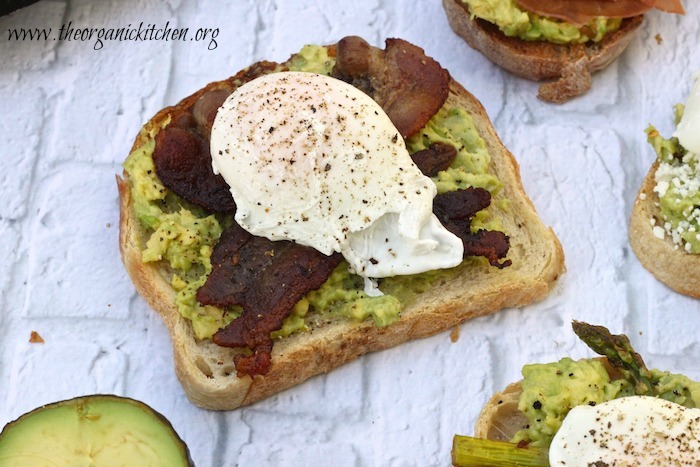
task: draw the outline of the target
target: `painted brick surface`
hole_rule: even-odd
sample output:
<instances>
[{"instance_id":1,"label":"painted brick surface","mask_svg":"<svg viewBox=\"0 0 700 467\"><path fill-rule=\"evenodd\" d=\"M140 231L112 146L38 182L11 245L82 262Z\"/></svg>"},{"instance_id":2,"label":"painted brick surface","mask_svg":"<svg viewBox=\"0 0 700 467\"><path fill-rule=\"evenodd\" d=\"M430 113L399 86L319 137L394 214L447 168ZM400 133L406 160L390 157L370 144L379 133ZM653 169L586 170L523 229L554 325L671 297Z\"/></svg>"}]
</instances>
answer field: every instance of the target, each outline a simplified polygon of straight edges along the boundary
<instances>
[{"instance_id":1,"label":"painted brick surface","mask_svg":"<svg viewBox=\"0 0 700 467\"><path fill-rule=\"evenodd\" d=\"M268 465L408 466L448 464L453 433L470 433L480 409L492 393L518 378L523 363L592 355L569 331L572 318L598 323L628 334L650 365L678 371L700 380L700 302L674 293L657 282L638 263L627 242L627 220L640 183L654 157L642 130L651 122L667 135L672 131L672 106L688 95L692 73L700 68L700 4L688 1L686 17L651 13L624 56L594 78L594 88L585 96L559 107L536 100L536 84L512 77L490 63L450 31L439 1L372 0L195 2L130 0L111 2L45 0L0 19L0 102L5 113L0 121L0 305L0 426L40 404L90 393L116 393L140 399L166 415L189 445L199 466ZM545 301L520 309L508 310L461 325L456 343L448 332L365 357L245 409L222 413L200 410L188 401L174 374L170 341L161 321L136 294L117 255L118 205L115 179L141 125L162 107L174 103L211 81L221 79L260 59L283 60L307 43L331 43L348 34L359 34L378 46L388 37L403 37L421 46L484 104L501 139L520 163L523 183L544 221L553 227L564 247L568 271ZM58 29L65 24L83 28L122 27L140 22L184 28L219 28L216 42L107 42L97 51L94 41L9 41L6 32L13 27ZM28 343L32 330L41 333L45 344Z\"/></svg>"},{"instance_id":2,"label":"painted brick surface","mask_svg":"<svg viewBox=\"0 0 700 467\"><path fill-rule=\"evenodd\" d=\"M124 319L128 317L128 301L132 290L126 273L121 266L118 245L118 222L105 207L118 205L118 195L115 191L114 171L112 167L96 163L88 164L72 162L58 165L37 183L36 206L28 235L30 244L34 246L29 250L26 297L23 315L34 317L90 317L110 319ZM76 242L76 232L80 232L80 243ZM81 293L77 297L74 291L81 289ZM86 279L90 284L89 288L84 286Z\"/></svg>"}]
</instances>

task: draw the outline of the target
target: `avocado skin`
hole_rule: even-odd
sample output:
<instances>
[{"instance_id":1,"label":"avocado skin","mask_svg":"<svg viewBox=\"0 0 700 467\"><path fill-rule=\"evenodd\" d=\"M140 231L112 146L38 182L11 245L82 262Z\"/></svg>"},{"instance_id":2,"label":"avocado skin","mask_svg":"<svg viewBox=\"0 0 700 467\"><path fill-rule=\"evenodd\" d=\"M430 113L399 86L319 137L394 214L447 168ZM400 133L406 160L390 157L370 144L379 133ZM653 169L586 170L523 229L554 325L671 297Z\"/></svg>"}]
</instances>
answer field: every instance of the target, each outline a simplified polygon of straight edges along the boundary
<instances>
[{"instance_id":1,"label":"avocado skin","mask_svg":"<svg viewBox=\"0 0 700 467\"><path fill-rule=\"evenodd\" d=\"M106 446L108 441L120 436L119 430L128 430L130 420L133 425L132 430L143 426L144 422L153 423L154 430L168 439L160 448L152 443L147 445L153 452L168 453L169 458L177 458L178 464L163 460L163 465L181 465L189 467L195 467L187 445L179 436L170 422L166 417L141 401L121 396L106 394L95 394L59 401L39 407L8 423L0 432L0 467L16 465L17 460L24 458L15 457L22 451L11 452L20 444L32 446L34 453L38 452L55 462L61 460L59 451L46 446L43 450L35 448L46 438L46 427L50 428L52 415L48 412L54 412L61 421L53 426L56 431L52 434L58 445L69 447L71 452L81 451L82 444L70 439L71 428L75 428L75 421L79 420L87 426L80 435L84 435L88 430L101 436ZM117 417L125 417L119 422L107 413L114 413L115 408L119 408ZM142 443L149 443L148 439L140 438ZM121 454L112 447L112 454ZM66 462L70 462L70 458L66 456ZM132 440L131 432L127 432ZM31 465L44 465L39 463Z\"/></svg>"},{"instance_id":2,"label":"avocado skin","mask_svg":"<svg viewBox=\"0 0 700 467\"><path fill-rule=\"evenodd\" d=\"M39 1L40 0L4 0L0 2L0 16L4 16L16 10L23 8Z\"/></svg>"}]
</instances>

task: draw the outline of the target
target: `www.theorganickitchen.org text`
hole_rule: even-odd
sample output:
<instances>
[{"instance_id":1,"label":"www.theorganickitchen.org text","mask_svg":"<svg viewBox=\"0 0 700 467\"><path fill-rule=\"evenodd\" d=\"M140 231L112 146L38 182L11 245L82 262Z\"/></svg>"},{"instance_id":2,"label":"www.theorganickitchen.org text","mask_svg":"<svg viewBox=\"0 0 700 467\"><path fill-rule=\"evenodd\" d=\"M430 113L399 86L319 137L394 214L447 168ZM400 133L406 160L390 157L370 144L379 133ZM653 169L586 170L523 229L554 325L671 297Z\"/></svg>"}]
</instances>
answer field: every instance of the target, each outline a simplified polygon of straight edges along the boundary
<instances>
[{"instance_id":1,"label":"www.theorganickitchen.org text","mask_svg":"<svg viewBox=\"0 0 700 467\"><path fill-rule=\"evenodd\" d=\"M168 21L161 27L155 24L141 22L137 25L129 24L125 27L109 28L75 27L71 21L58 29L48 28L12 28L7 30L9 41L78 41L91 43L94 50L100 50L104 48L107 42L116 41L122 42L127 41L135 42L158 41L187 41L204 42L208 50L214 50L218 46L216 39L219 33L219 28L199 28L191 30L187 27L181 28L171 27Z\"/></svg>"}]
</instances>

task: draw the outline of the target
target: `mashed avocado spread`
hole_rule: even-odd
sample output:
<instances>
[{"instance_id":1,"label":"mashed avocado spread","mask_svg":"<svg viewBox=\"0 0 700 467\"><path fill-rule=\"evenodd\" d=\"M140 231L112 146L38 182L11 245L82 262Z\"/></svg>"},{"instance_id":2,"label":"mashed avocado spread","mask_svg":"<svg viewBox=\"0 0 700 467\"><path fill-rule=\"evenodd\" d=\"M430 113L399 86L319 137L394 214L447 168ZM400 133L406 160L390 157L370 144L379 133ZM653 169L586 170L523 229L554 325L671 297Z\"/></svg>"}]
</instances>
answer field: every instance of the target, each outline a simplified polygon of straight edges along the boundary
<instances>
[{"instance_id":1,"label":"mashed avocado spread","mask_svg":"<svg viewBox=\"0 0 700 467\"><path fill-rule=\"evenodd\" d=\"M548 447L567 413L573 407L586 404L593 405L621 397L634 395L634 389L628 381L622 379L611 381L607 371L599 360L587 359L576 361L569 358L564 358L557 362L527 365L523 367L522 393L519 400L518 409L525 414L529 421L528 427L518 432L513 439L513 443L525 441L536 447ZM652 381L661 398L692 408L700 407L700 383L695 382L684 376L651 369Z\"/></svg>"},{"instance_id":2,"label":"mashed avocado spread","mask_svg":"<svg viewBox=\"0 0 700 467\"><path fill-rule=\"evenodd\" d=\"M648 141L654 149L657 155L659 166L655 174L656 185L654 191L658 195L660 211L663 218L662 225L654 225L654 232L657 237L662 238L667 234L673 242L685 251L692 254L700 254L700 154L692 153L681 146L677 138L673 137L669 139L664 138L653 126L649 126L646 130ZM678 104L675 109L676 124L680 120L685 106Z\"/></svg>"},{"instance_id":3,"label":"mashed avocado spread","mask_svg":"<svg viewBox=\"0 0 700 467\"><path fill-rule=\"evenodd\" d=\"M521 10L517 5L515 0L462 0L469 8L472 18L476 17L495 24L506 36L517 37L523 40L534 41L547 41L560 44L583 43L590 41L598 42L609 32L613 32L620 27L621 19L599 17L580 27L555 18L549 18L533 13Z\"/></svg>"},{"instance_id":4,"label":"mashed avocado spread","mask_svg":"<svg viewBox=\"0 0 700 467\"><path fill-rule=\"evenodd\" d=\"M176 301L179 312L191 321L196 336L201 339L209 338L219 329L225 326L243 312L238 306L223 310L215 307L199 305L195 297L196 291L203 285L212 268L210 260L212 250L222 232L233 220L231 216L212 215L178 197L163 186L156 176L152 158L155 142L151 133L147 143L133 151L124 163L124 169L128 173L133 207L138 220L145 233L142 257L143 262L164 261L168 266L170 284L178 291ZM348 272L346 263L342 262L319 289L311 292L298 302L280 330L273 333L273 338L286 336L294 332L306 330L313 321L340 317L363 320L371 317L378 326L385 326L397 320L402 309L436 280L447 279L459 273L460 269L483 259L470 258L455 268L407 276L399 276L380 280L379 285L385 296L371 297L365 295L363 279ZM488 173L490 157L468 113L460 109L443 107L428 123L424 129L406 142L410 153L423 149L433 142L445 142L457 148L458 154L451 167L433 178L439 193L471 186L485 188L494 195L500 191L502 184L494 175ZM310 71L329 75L334 65L334 57L329 57L325 46L306 46L285 64L293 71ZM500 226L489 212L494 209L507 209L508 201L502 200L477 214L472 223L472 229L500 230Z\"/></svg>"}]
</instances>

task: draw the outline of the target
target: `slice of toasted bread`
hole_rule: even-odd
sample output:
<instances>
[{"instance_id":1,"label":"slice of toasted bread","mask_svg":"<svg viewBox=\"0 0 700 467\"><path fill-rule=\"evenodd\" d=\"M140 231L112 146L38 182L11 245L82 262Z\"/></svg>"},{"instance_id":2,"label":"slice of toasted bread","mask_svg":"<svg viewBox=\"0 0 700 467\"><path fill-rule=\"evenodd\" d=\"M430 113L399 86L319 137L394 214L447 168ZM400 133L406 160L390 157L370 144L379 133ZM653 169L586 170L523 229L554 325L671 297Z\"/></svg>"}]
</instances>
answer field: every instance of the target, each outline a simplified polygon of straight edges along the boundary
<instances>
[{"instance_id":1,"label":"slice of toasted bread","mask_svg":"<svg viewBox=\"0 0 700 467\"><path fill-rule=\"evenodd\" d=\"M450 328L465 320L494 312L505 307L518 307L545 297L564 270L564 258L561 246L553 231L542 223L523 189L517 163L500 141L479 101L453 80L446 105L464 109L469 112L492 157L491 170L502 182L504 187L495 199L509 199L511 204L507 211L497 210L503 229L510 238L512 266L502 269L479 263L462 268L460 275L452 279L439 281L403 310L399 321L386 327L376 327L371 320L359 322L341 318L318 325L309 332L303 332L275 341L270 372L263 376L238 377L232 360L236 350L220 347L207 340L197 340L189 321L180 315L175 306L175 294L158 263L142 263L140 245L144 244L143 232L134 216L127 173L117 179L121 202L120 245L124 263L138 291L162 317L171 335L177 375L191 401L204 408L226 410L247 405L302 382L315 375L327 372L366 353L390 347L409 340L431 335ZM204 91L218 87L217 83L211 83L204 89L187 98L176 106L164 109L146 124L134 143L134 148L141 147L160 128L178 106L192 104Z\"/></svg>"},{"instance_id":2,"label":"slice of toasted bread","mask_svg":"<svg viewBox=\"0 0 700 467\"><path fill-rule=\"evenodd\" d=\"M472 47L479 51L497 65L518 76L535 81L550 80L539 86L538 97L549 102L562 103L589 90L592 83L591 74L606 67L623 52L630 43L636 31L643 22L643 15L623 20L621 27L617 31L608 34L600 42L592 43L564 45L543 41L525 41L518 38L505 36L494 24L477 18L472 19L467 5L460 0L442 0L451 28Z\"/></svg>"},{"instance_id":3,"label":"slice of toasted bread","mask_svg":"<svg viewBox=\"0 0 700 467\"><path fill-rule=\"evenodd\" d=\"M693 297L700 298L700 254L689 254L675 244L667 234L662 238L658 238L653 231L654 226L662 226L663 222L658 205L658 195L653 191L655 184L655 175L658 165L658 161L652 165L645 178L634 204L630 220L629 231L629 240L633 250L642 265L659 280L676 291Z\"/></svg>"}]
</instances>

